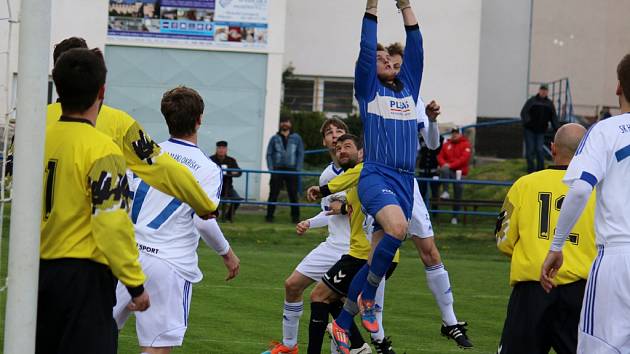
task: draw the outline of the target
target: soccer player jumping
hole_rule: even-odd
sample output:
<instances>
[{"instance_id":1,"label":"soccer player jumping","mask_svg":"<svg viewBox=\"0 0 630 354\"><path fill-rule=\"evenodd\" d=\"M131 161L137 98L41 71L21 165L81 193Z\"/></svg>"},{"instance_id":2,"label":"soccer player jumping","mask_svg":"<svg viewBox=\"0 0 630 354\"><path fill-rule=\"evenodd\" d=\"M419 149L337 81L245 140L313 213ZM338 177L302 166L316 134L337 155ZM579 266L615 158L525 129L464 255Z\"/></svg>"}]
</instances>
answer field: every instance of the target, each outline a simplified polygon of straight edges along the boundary
<instances>
[{"instance_id":1,"label":"soccer player jumping","mask_svg":"<svg viewBox=\"0 0 630 354\"><path fill-rule=\"evenodd\" d=\"M368 265L364 266L354 278L351 289L362 289L357 304L347 300L341 314L333 323L333 337L342 353L349 353L346 331L351 325L353 316L360 311L363 325L370 332L378 331L374 302L375 293L379 283L389 267L396 252L406 234L413 203L413 182L418 140L417 135L416 109L423 68L423 58L422 39L417 20L408 0L396 0L397 6L402 13L406 33L405 58L400 73L396 74L386 51L377 51L377 0L368 0L362 26L360 52L355 71L355 93L359 106L364 129L365 152L364 165L358 188L361 203L376 220L372 243L372 252ZM360 281L367 276L367 282Z\"/></svg>"}]
</instances>

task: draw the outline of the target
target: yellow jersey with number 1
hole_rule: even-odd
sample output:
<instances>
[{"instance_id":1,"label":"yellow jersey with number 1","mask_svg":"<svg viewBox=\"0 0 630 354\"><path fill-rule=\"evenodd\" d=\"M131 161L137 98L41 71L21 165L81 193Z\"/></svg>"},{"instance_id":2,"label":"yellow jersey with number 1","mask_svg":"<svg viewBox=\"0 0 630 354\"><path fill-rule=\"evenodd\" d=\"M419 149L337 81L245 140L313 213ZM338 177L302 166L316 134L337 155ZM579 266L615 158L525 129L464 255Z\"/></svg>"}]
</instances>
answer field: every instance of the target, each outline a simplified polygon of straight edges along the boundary
<instances>
[{"instance_id":1,"label":"yellow jersey with number 1","mask_svg":"<svg viewBox=\"0 0 630 354\"><path fill-rule=\"evenodd\" d=\"M562 204L569 188L562 182L567 166L553 166L548 169L536 172L519 178L510 189L504 202L495 231L498 249L505 254L511 256L510 286L522 281L539 281L542 264L550 248ZM594 223L595 190L589 200L582 214L575 225L564 249L564 262L555 279L558 285L568 284L588 277L590 267L596 255Z\"/></svg>"},{"instance_id":2,"label":"yellow jersey with number 1","mask_svg":"<svg viewBox=\"0 0 630 354\"><path fill-rule=\"evenodd\" d=\"M119 148L112 142L111 138L96 130L88 120L63 117L47 127L45 143L42 212L40 247L40 258L46 260L69 258L86 259L109 266L116 278L129 287L136 287L143 284L145 277L138 260L138 251L134 237L133 226L128 216L129 203L125 161Z\"/></svg>"},{"instance_id":3,"label":"yellow jersey with number 1","mask_svg":"<svg viewBox=\"0 0 630 354\"><path fill-rule=\"evenodd\" d=\"M190 205L198 215L203 216L216 210L217 205L210 200L190 171L167 154L162 153L160 148L134 119L124 111L103 105L99 113L96 124L96 129L110 137L123 153L127 166L131 170L149 185ZM47 118L47 126L59 120L61 113L61 106L58 102L48 105Z\"/></svg>"}]
</instances>

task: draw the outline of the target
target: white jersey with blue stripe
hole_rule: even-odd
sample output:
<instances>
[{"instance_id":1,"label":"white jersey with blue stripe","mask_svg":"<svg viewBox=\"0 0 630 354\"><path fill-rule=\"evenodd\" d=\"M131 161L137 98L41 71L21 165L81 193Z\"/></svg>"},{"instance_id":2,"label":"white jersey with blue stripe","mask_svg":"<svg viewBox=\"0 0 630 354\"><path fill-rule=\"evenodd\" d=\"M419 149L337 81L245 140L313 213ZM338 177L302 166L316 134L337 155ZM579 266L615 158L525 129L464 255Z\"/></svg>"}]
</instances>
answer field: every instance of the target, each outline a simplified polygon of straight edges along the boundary
<instances>
[{"instance_id":1,"label":"white jersey with blue stripe","mask_svg":"<svg viewBox=\"0 0 630 354\"><path fill-rule=\"evenodd\" d=\"M599 122L592 126L587 132L580 143L563 179L565 183L570 184L573 180L582 179L597 188L595 218L596 244L605 246L614 243L630 243L630 213L627 208L630 196L630 113L625 113Z\"/></svg>"},{"instance_id":2,"label":"white jersey with blue stripe","mask_svg":"<svg viewBox=\"0 0 630 354\"><path fill-rule=\"evenodd\" d=\"M140 251L163 259L169 263L177 273L190 282L195 283L202 279L202 274L198 267L197 249L200 236L193 223L194 210L188 205L173 197L159 191L148 185L135 175L133 180L130 184L130 188L134 195L131 210L131 218L134 225L137 243ZM221 168L213 162L195 145L187 141L173 138L159 144L162 149L190 170L212 201L218 204L221 190L222 176Z\"/></svg>"},{"instance_id":3,"label":"white jersey with blue stripe","mask_svg":"<svg viewBox=\"0 0 630 354\"><path fill-rule=\"evenodd\" d=\"M350 223L347 215L333 215L328 217L328 236L325 242L331 246L343 252L348 252L350 239ZM322 186L328 184L328 182L339 175L343 174L343 170L335 166L333 162L321 173L319 180L319 185ZM330 198L334 196L345 198L345 192L343 191L328 196L321 199L321 206L323 211L328 211L329 209Z\"/></svg>"},{"instance_id":4,"label":"white jersey with blue stripe","mask_svg":"<svg viewBox=\"0 0 630 354\"><path fill-rule=\"evenodd\" d=\"M377 23L376 16L366 14L363 20L360 51L355 71L355 95L359 105L360 113L364 128L364 160L366 164L375 163L385 165L395 169L413 172L415 167L418 141L418 118L416 110L423 70L423 56L422 37L418 26L405 26L407 36L404 55L404 60L400 71L393 84L385 84L377 77Z\"/></svg>"}]
</instances>

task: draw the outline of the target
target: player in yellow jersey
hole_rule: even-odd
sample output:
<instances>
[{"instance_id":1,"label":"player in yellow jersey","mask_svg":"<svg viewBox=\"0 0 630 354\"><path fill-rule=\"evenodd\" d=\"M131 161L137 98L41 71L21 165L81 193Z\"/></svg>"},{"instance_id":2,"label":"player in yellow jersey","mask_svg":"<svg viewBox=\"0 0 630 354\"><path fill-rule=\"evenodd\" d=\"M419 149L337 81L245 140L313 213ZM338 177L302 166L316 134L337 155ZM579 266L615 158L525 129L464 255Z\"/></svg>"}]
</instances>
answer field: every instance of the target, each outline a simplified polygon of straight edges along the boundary
<instances>
[{"instance_id":1,"label":"player in yellow jersey","mask_svg":"<svg viewBox=\"0 0 630 354\"><path fill-rule=\"evenodd\" d=\"M144 312L149 306L149 297L143 287L145 276L140 265L131 222L128 216L128 186L125 161L121 152L112 139L94 128L105 90L106 66L99 50L73 49L62 55L53 70L53 77L63 110L61 118L46 128L40 252L36 353L115 353L112 310L115 300L116 278L123 283L131 296L130 309Z\"/></svg>"},{"instance_id":2,"label":"player in yellow jersey","mask_svg":"<svg viewBox=\"0 0 630 354\"><path fill-rule=\"evenodd\" d=\"M355 275L367 262L371 247L365 228L370 222L362 210L356 185L346 190L346 196L345 201L337 199L331 199L329 215L345 214L349 215L350 223L350 243L348 253L342 256L340 260L331 267L311 293L311 302L331 304L347 296L356 298L356 294L348 294L350 284ZM356 169L361 170L363 154L362 142L359 138L351 134L345 134L337 139L336 150L337 160L344 171L349 172L352 177ZM309 340L308 353L320 353L324 332L312 323L328 323L329 311L321 311L317 313L311 312L311 324L309 328ZM384 332L383 337L371 342L379 349L379 352L388 353L392 352L390 339L384 338ZM400 257L397 253L392 264L385 278L389 278L395 269ZM346 180L343 174L333 179ZM377 301L382 309L382 301ZM338 314L332 312L333 317ZM355 349L349 352L354 353Z\"/></svg>"},{"instance_id":3,"label":"player in yellow jersey","mask_svg":"<svg viewBox=\"0 0 630 354\"><path fill-rule=\"evenodd\" d=\"M497 223L496 235L498 250L511 257L510 284L513 288L510 299L498 354L531 353L548 353L552 346L557 354L575 353L577 348L578 325L586 281L590 267L596 255L594 226L595 198L593 193L581 217L570 234L570 245L566 248L564 265L555 278L558 285L548 296L539 283L541 268L553 239L553 234L568 187L562 181L568 166L585 132L583 127L575 123L562 126L557 132L551 147L555 166L519 178L509 190Z\"/></svg>"},{"instance_id":4,"label":"player in yellow jersey","mask_svg":"<svg viewBox=\"0 0 630 354\"><path fill-rule=\"evenodd\" d=\"M97 130L111 137L122 152L126 161L127 167L148 184L158 190L174 197L191 206L199 216L206 218L218 207L210 199L188 169L176 161L168 154L162 152L159 146L155 143L138 122L133 119L130 115L123 111L106 105L102 105L96 124ZM86 42L82 38L72 37L64 40L55 46L53 57L55 62L60 55L71 48L87 48ZM61 115L61 106L59 102L48 105L47 125L57 121Z\"/></svg>"}]
</instances>

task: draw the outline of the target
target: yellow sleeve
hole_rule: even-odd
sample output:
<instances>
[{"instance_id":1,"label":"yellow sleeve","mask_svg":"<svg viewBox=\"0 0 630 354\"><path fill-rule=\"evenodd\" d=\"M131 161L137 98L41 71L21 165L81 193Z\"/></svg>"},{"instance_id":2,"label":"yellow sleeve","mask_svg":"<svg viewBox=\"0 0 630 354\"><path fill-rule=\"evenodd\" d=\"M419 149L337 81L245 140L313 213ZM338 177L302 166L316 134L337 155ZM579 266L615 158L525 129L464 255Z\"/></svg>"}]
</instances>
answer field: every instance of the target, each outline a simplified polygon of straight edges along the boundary
<instances>
[{"instance_id":1,"label":"yellow sleeve","mask_svg":"<svg viewBox=\"0 0 630 354\"><path fill-rule=\"evenodd\" d=\"M95 161L89 170L88 185L92 206L92 215L91 219L92 233L97 247L105 256L114 276L126 286L135 287L142 285L145 281L145 277L138 259L139 255L136 244L132 224L128 215L128 184L125 172L125 162L121 155L110 154Z\"/></svg>"},{"instance_id":2,"label":"yellow sleeve","mask_svg":"<svg viewBox=\"0 0 630 354\"><path fill-rule=\"evenodd\" d=\"M217 206L207 195L193 175L186 167L175 160L170 155L161 152L160 148L141 127L138 122L134 121L132 125L127 129L123 143L123 154L129 168L144 181L151 186L162 192L172 196L184 202L192 207L198 215L204 216L216 210Z\"/></svg>"},{"instance_id":3,"label":"yellow sleeve","mask_svg":"<svg viewBox=\"0 0 630 354\"><path fill-rule=\"evenodd\" d=\"M329 181L327 185L329 190L331 194L337 193L358 185L360 174L362 170L363 164L361 163L354 167L347 170L342 174L336 177Z\"/></svg>"},{"instance_id":4,"label":"yellow sleeve","mask_svg":"<svg viewBox=\"0 0 630 354\"><path fill-rule=\"evenodd\" d=\"M514 247L519 238L519 229L518 224L519 220L520 202L519 200L520 196L519 182L517 181L510 189L506 197L497 221L495 232L498 249L503 253L509 256L513 254Z\"/></svg>"}]
</instances>

